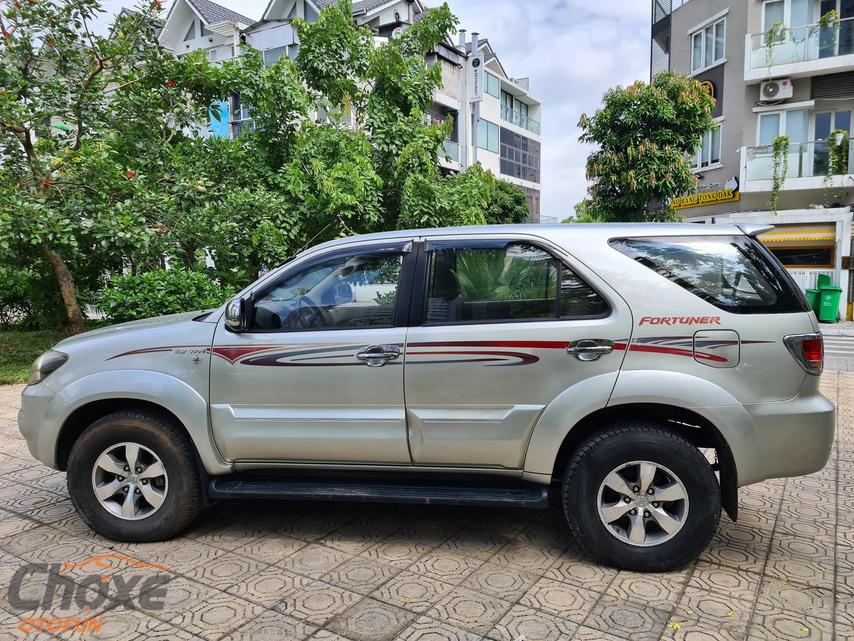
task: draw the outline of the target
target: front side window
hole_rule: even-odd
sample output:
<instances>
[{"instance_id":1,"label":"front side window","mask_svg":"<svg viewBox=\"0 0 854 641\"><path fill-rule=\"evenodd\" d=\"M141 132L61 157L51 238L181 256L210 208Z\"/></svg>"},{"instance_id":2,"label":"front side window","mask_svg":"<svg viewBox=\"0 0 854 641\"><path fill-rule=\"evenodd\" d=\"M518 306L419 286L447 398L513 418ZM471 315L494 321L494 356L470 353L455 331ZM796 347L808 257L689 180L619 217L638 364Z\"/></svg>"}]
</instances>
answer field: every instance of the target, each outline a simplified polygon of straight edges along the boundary
<instances>
[{"instance_id":1,"label":"front side window","mask_svg":"<svg viewBox=\"0 0 854 641\"><path fill-rule=\"evenodd\" d=\"M666 237L611 240L611 245L619 251L717 307L733 313L782 313L807 311L805 302L780 263L756 240L745 236L703 236L697 237Z\"/></svg>"},{"instance_id":2,"label":"front side window","mask_svg":"<svg viewBox=\"0 0 854 641\"><path fill-rule=\"evenodd\" d=\"M692 58L691 71L695 72L711 66L725 58L725 43L726 21L723 19L713 24L708 26L692 35Z\"/></svg>"},{"instance_id":3,"label":"front side window","mask_svg":"<svg viewBox=\"0 0 854 641\"><path fill-rule=\"evenodd\" d=\"M608 313L607 304L593 289L560 261L538 247L524 243L497 244L489 242L487 246L437 247L429 252L430 257L426 307L426 324L439 324L549 320L564 318L599 317Z\"/></svg>"},{"instance_id":4,"label":"front side window","mask_svg":"<svg viewBox=\"0 0 854 641\"><path fill-rule=\"evenodd\" d=\"M392 327L403 259L403 253L379 251L334 257L314 264L279 282L255 301L253 330L305 330L372 328Z\"/></svg>"}]
</instances>

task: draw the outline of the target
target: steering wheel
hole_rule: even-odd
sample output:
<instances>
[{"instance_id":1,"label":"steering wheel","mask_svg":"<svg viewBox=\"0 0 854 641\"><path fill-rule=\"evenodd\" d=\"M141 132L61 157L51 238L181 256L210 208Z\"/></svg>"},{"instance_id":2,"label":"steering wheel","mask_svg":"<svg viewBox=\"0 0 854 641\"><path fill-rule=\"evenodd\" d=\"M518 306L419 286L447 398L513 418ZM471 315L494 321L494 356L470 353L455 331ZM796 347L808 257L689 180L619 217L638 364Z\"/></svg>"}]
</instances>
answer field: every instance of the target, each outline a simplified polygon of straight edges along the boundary
<instances>
[{"instance_id":1,"label":"steering wheel","mask_svg":"<svg viewBox=\"0 0 854 641\"><path fill-rule=\"evenodd\" d=\"M295 308L289 319L292 327L300 329L310 329L330 326L334 323L331 316L323 307L316 305L307 295L301 295L297 299Z\"/></svg>"}]
</instances>

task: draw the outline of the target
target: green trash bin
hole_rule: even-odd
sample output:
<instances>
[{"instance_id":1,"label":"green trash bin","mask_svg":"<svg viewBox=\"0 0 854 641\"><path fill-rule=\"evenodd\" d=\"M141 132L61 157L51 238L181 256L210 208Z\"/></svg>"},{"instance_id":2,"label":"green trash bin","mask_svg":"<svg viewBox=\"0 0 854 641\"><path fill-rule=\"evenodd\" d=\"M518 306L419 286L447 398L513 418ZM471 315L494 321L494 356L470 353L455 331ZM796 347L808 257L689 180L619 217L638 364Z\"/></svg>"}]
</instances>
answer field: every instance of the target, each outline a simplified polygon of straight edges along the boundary
<instances>
[{"instance_id":1,"label":"green trash bin","mask_svg":"<svg viewBox=\"0 0 854 641\"><path fill-rule=\"evenodd\" d=\"M842 287L835 285L828 285L821 288L820 293L820 302L818 316L819 321L833 323L837 322L839 310L839 304L842 293Z\"/></svg>"},{"instance_id":2,"label":"green trash bin","mask_svg":"<svg viewBox=\"0 0 854 641\"><path fill-rule=\"evenodd\" d=\"M817 278L817 282L816 287L819 290L827 286L831 285L831 276L826 274L819 274Z\"/></svg>"},{"instance_id":3,"label":"green trash bin","mask_svg":"<svg viewBox=\"0 0 854 641\"><path fill-rule=\"evenodd\" d=\"M820 289L815 289L809 288L805 290L805 296L810 307L818 316L819 311L820 297Z\"/></svg>"}]
</instances>

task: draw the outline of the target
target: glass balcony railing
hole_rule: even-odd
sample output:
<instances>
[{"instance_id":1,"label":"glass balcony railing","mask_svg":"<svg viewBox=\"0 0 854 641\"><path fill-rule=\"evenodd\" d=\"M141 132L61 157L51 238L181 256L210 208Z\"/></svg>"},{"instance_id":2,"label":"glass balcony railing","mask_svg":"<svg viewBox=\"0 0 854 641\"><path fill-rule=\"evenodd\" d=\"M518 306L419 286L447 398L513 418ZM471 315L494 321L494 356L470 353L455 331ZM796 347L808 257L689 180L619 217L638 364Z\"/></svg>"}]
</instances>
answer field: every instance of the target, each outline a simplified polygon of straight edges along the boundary
<instances>
[{"instance_id":1,"label":"glass balcony railing","mask_svg":"<svg viewBox=\"0 0 854 641\"><path fill-rule=\"evenodd\" d=\"M786 156L787 162L786 178L804 178L828 176L831 166L830 145L836 145L834 140L823 140L803 143L790 143ZM747 147L746 154L746 175L748 181L773 180L774 155L772 146ZM841 167L834 175L854 174L854 155L852 147L854 141L848 141L839 148L839 163Z\"/></svg>"},{"instance_id":2,"label":"glass balcony railing","mask_svg":"<svg viewBox=\"0 0 854 641\"><path fill-rule=\"evenodd\" d=\"M538 135L540 134L540 123L518 111L502 105L501 110L501 116L502 120L506 121L518 126Z\"/></svg>"},{"instance_id":3,"label":"glass balcony railing","mask_svg":"<svg viewBox=\"0 0 854 641\"><path fill-rule=\"evenodd\" d=\"M459 143L447 139L443 142L442 149L440 149L440 159L450 158L452 161L459 162L460 154Z\"/></svg>"},{"instance_id":4,"label":"glass balcony railing","mask_svg":"<svg viewBox=\"0 0 854 641\"><path fill-rule=\"evenodd\" d=\"M750 35L750 56L749 63L751 69L760 69L772 66L812 61L854 54L854 19L848 18L824 27L819 24L814 24L792 28L781 26L764 33Z\"/></svg>"}]
</instances>

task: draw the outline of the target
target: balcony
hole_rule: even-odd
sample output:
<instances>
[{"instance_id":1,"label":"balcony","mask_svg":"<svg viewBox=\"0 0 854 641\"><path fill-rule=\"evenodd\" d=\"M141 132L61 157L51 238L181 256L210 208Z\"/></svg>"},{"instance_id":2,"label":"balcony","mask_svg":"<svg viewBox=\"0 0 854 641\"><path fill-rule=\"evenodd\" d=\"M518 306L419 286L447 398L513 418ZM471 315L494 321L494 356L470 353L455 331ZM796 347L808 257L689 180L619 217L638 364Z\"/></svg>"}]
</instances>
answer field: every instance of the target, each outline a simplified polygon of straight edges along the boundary
<instances>
[{"instance_id":1,"label":"balcony","mask_svg":"<svg viewBox=\"0 0 854 641\"><path fill-rule=\"evenodd\" d=\"M512 124L538 135L540 135L540 123L516 110L514 110L506 106L502 105L501 110L501 119Z\"/></svg>"},{"instance_id":2,"label":"balcony","mask_svg":"<svg viewBox=\"0 0 854 641\"><path fill-rule=\"evenodd\" d=\"M804 143L796 143L790 144L787 155L788 166L785 181L780 189L787 190L820 189L829 186L827 177L831 165L830 158L829 145L835 145L834 141L821 140ZM773 180L773 146L768 146L745 147L742 152L742 192L771 192ZM846 177L854 179L854 141L847 141L847 155L845 149L841 149L840 157L844 159L844 172L834 173L833 185L841 187Z\"/></svg>"},{"instance_id":3,"label":"balcony","mask_svg":"<svg viewBox=\"0 0 854 641\"><path fill-rule=\"evenodd\" d=\"M448 139L443 142L442 148L439 149L440 160L445 160L449 158L451 161L459 163L460 157L460 148L459 143Z\"/></svg>"},{"instance_id":4,"label":"balcony","mask_svg":"<svg viewBox=\"0 0 854 641\"><path fill-rule=\"evenodd\" d=\"M747 48L745 64L745 82L766 80L770 77L800 77L840 72L854 67L854 19L845 19L824 28L819 23L798 27L781 27L772 33L747 34Z\"/></svg>"}]
</instances>

